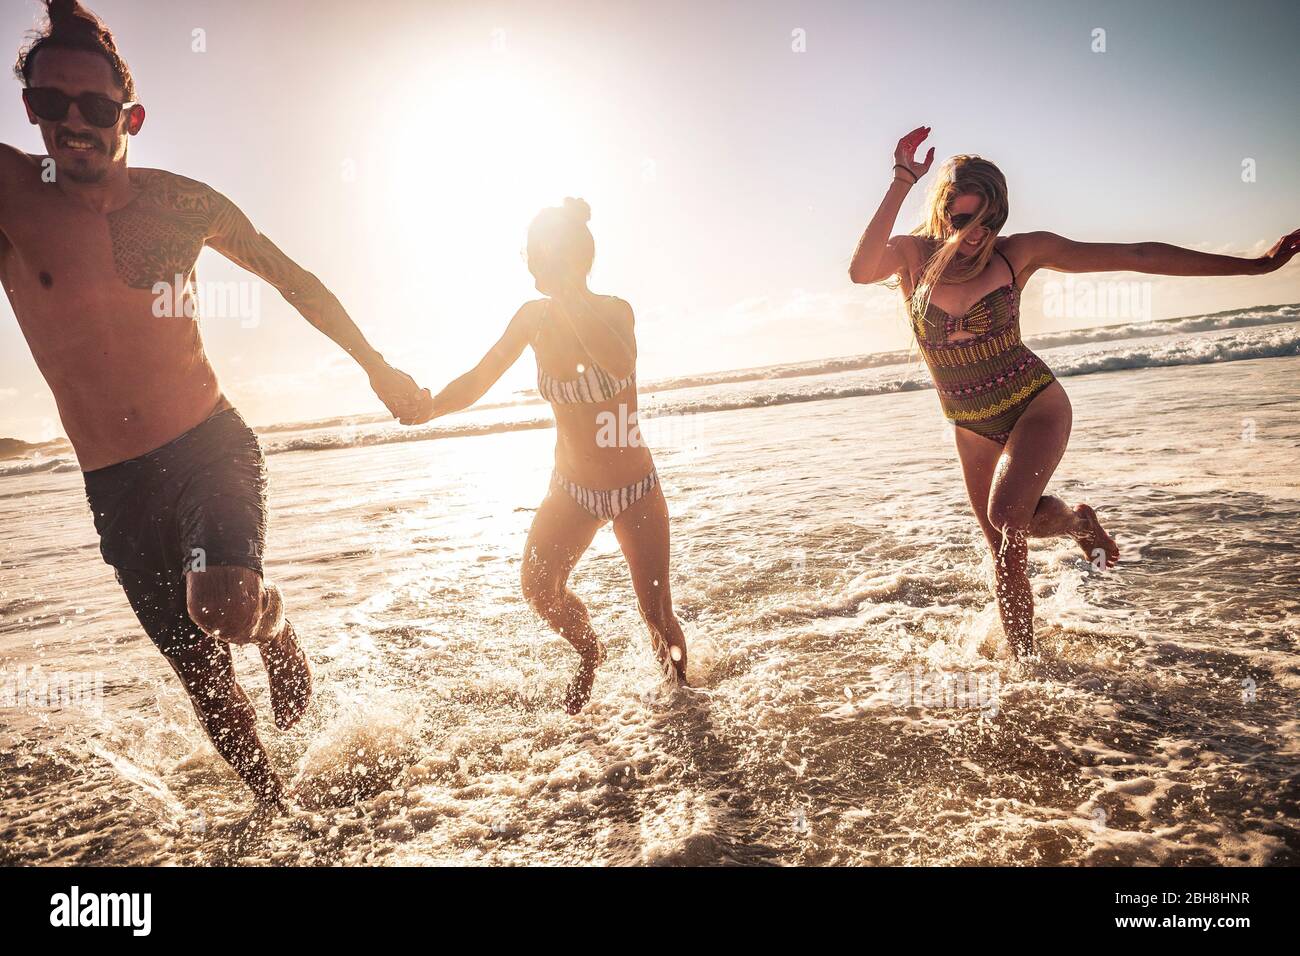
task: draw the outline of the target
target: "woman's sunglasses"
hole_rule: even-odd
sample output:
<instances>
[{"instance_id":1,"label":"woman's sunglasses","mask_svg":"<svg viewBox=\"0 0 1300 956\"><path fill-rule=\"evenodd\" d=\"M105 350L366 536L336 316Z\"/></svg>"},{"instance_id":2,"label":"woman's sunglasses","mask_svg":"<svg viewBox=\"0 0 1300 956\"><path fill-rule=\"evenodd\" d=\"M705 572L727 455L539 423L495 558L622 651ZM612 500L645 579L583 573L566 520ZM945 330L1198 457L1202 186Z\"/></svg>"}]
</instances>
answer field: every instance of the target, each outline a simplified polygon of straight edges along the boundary
<instances>
[{"instance_id":1,"label":"woman's sunglasses","mask_svg":"<svg viewBox=\"0 0 1300 956\"><path fill-rule=\"evenodd\" d=\"M89 125L104 129L115 127L124 111L136 106L135 102L118 103L106 96L94 93L83 93L74 97L54 88L27 88L22 91L23 99L34 115L43 120L51 122L63 121L67 117L71 103L76 103L81 115Z\"/></svg>"},{"instance_id":2,"label":"woman's sunglasses","mask_svg":"<svg viewBox=\"0 0 1300 956\"><path fill-rule=\"evenodd\" d=\"M948 217L948 221L954 230L958 231L966 227L974 218L974 214L956 214Z\"/></svg>"}]
</instances>

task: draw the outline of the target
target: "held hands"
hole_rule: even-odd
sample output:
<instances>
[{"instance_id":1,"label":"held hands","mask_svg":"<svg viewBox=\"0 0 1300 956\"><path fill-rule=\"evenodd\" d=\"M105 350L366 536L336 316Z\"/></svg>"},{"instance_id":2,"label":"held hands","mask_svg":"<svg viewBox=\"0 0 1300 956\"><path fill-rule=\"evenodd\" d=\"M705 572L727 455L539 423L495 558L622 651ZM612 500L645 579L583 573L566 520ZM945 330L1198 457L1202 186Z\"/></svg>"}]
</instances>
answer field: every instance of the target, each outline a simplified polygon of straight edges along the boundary
<instances>
[{"instance_id":1,"label":"held hands","mask_svg":"<svg viewBox=\"0 0 1300 956\"><path fill-rule=\"evenodd\" d=\"M429 420L433 400L429 391L421 388L409 375L383 363L369 370L369 381L373 390L393 416L403 425L417 424Z\"/></svg>"},{"instance_id":2,"label":"held hands","mask_svg":"<svg viewBox=\"0 0 1300 956\"><path fill-rule=\"evenodd\" d=\"M916 151L929 135L931 127L918 127L899 140L894 156L896 165L894 170L896 179L912 185L930 170L934 157L934 147L930 147L923 163L917 162L915 158Z\"/></svg>"},{"instance_id":3,"label":"held hands","mask_svg":"<svg viewBox=\"0 0 1300 956\"><path fill-rule=\"evenodd\" d=\"M1258 264L1257 272L1261 274L1271 273L1281 268L1295 256L1300 250L1300 228L1283 237L1263 256L1256 260Z\"/></svg>"}]
</instances>

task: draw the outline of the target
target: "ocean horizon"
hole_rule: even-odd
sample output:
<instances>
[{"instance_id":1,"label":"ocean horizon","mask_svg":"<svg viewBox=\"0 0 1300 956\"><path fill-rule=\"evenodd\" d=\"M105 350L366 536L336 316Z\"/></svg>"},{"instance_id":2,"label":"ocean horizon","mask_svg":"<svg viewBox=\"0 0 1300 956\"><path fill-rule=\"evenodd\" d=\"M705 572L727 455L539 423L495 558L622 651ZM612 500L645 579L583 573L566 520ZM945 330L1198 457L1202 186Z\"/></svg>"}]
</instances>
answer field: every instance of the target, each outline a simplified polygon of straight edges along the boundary
<instances>
[{"instance_id":1,"label":"ocean horizon","mask_svg":"<svg viewBox=\"0 0 1300 956\"><path fill-rule=\"evenodd\" d=\"M1026 345L1045 355L1058 378L1116 370L1199 364L1300 354L1300 332L1294 329L1262 335L1249 331L1300 322L1300 303L1258 306L1157 320L1118 323L1026 336ZM639 384L642 419L927 389L933 386L914 348L654 379ZM550 413L527 415L529 408L546 404L531 388L504 400L490 401L431 426L403 427L383 413L360 413L307 421L252 424L255 431L265 437L266 454L337 447L341 441L368 444L429 440L551 427ZM77 470L76 460L65 437L40 442L0 437L0 478L43 471ZM1232 336L1197 334L1240 331ZM817 379L818 388L796 380ZM338 431L326 437L315 433L332 429ZM297 432L293 438L272 437Z\"/></svg>"}]
</instances>

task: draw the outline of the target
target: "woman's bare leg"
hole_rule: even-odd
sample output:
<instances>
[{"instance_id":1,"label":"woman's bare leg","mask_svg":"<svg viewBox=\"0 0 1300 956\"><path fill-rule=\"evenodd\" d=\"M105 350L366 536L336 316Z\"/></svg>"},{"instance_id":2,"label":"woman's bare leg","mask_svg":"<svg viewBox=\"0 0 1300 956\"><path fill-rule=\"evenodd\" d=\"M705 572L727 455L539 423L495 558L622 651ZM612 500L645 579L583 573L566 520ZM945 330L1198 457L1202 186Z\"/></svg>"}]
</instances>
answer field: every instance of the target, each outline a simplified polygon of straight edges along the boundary
<instances>
[{"instance_id":1,"label":"woman's bare leg","mask_svg":"<svg viewBox=\"0 0 1300 956\"><path fill-rule=\"evenodd\" d=\"M670 584L670 530L668 509L660 488L656 485L648 494L617 517L613 527L628 566L642 616L649 628L655 653L666 679L682 684L686 683L687 657L686 639L674 612Z\"/></svg>"},{"instance_id":2,"label":"woman's bare leg","mask_svg":"<svg viewBox=\"0 0 1300 956\"><path fill-rule=\"evenodd\" d=\"M1028 574L1027 558L1028 540L1043 498L1043 492L1067 448L1072 422L1072 409L1063 388L1055 381L1032 400L1013 428L994 472L987 513L990 525L1001 535L994 562L999 610L1008 639L1016 655L1033 652L1033 596ZM1053 503L1046 506L1040 530L1054 530L1053 523L1060 520L1061 508Z\"/></svg>"},{"instance_id":3,"label":"woman's bare leg","mask_svg":"<svg viewBox=\"0 0 1300 956\"><path fill-rule=\"evenodd\" d=\"M1003 446L972 431L959 428L955 430L957 447L970 503L992 550L996 552L1001 547L1002 535L987 519L988 503L994 475L1003 451ZM1089 528L1081 513L1083 510L1092 511L1087 505L1079 505L1072 509L1060 498L1045 495L1040 498L1028 530L1030 538L1051 538L1069 536L1079 540Z\"/></svg>"},{"instance_id":4,"label":"woman's bare leg","mask_svg":"<svg viewBox=\"0 0 1300 956\"><path fill-rule=\"evenodd\" d=\"M521 571L521 586L524 597L537 613L561 636L570 642L581 657L578 669L564 696L563 704L567 712L576 715L589 700L596 670L604 658L604 648L593 629L586 606L567 586L570 574L590 544L601 523L582 508L563 489L552 488L537 511L526 542Z\"/></svg>"},{"instance_id":5,"label":"woman's bare leg","mask_svg":"<svg viewBox=\"0 0 1300 956\"><path fill-rule=\"evenodd\" d=\"M1023 537L1019 535L1019 547L1010 547L1002 531L991 522L988 513L988 506L994 481L1003 452L1003 446L966 429L956 428L956 441L971 505L994 557L995 593L1005 634L1016 656L1032 648L1032 595L1027 572L1027 549Z\"/></svg>"},{"instance_id":6,"label":"woman's bare leg","mask_svg":"<svg viewBox=\"0 0 1300 956\"><path fill-rule=\"evenodd\" d=\"M992 551L996 553L1001 541L1001 535L990 523L987 516L988 502L994 474L1003 449L1002 445L967 429L956 427L954 431L955 441L971 506Z\"/></svg>"},{"instance_id":7,"label":"woman's bare leg","mask_svg":"<svg viewBox=\"0 0 1300 956\"><path fill-rule=\"evenodd\" d=\"M1108 564L1118 559L1118 548L1102 528L1093 509L1083 503L1071 509L1062 499L1042 493L1059 463L1068 442L1072 421L1070 402L1058 382L1036 397L1016 424L1005 447L968 430L956 428L956 442L971 503L994 555L997 600L1006 635L1016 654L1033 651L1033 599L1027 569L1028 538L1073 537L1090 560L1096 560L1098 548L1105 553Z\"/></svg>"}]
</instances>

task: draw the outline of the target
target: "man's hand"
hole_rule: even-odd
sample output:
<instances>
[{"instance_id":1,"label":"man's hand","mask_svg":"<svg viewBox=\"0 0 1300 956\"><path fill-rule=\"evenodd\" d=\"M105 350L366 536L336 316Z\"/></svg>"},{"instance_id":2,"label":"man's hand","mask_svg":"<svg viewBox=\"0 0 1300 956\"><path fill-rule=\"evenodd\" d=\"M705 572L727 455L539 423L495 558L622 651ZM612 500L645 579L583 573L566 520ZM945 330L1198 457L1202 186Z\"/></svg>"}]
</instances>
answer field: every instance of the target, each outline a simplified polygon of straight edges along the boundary
<instances>
[{"instance_id":1,"label":"man's hand","mask_svg":"<svg viewBox=\"0 0 1300 956\"><path fill-rule=\"evenodd\" d=\"M421 388L409 375L382 363L368 370L370 386L392 415L404 425L414 424L422 420L427 420L426 413L433 400L429 391Z\"/></svg>"}]
</instances>

